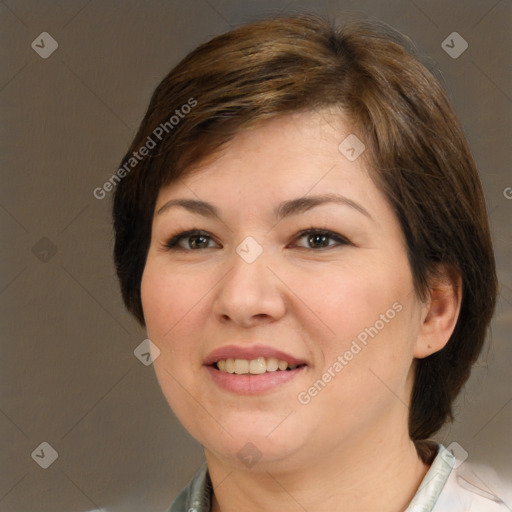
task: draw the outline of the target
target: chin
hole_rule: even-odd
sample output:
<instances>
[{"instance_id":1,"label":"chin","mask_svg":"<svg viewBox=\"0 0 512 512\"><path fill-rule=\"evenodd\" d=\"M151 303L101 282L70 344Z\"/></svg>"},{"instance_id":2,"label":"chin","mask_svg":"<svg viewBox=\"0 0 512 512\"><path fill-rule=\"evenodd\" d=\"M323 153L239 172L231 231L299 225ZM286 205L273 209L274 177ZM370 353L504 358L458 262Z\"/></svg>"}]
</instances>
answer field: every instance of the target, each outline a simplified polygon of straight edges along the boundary
<instances>
[{"instance_id":1,"label":"chin","mask_svg":"<svg viewBox=\"0 0 512 512\"><path fill-rule=\"evenodd\" d=\"M307 435L299 436L296 428L292 436L293 429L280 429L283 425L276 427L279 423L274 422L266 424L260 422L256 425L253 421L247 420L243 422L226 426L231 435L224 432L222 436L211 436L211 429L208 436L198 436L198 441L217 458L221 459L227 464L242 469L252 469L260 471L274 471L286 469L291 469L295 462L299 467L300 453L306 454L300 448L307 446Z\"/></svg>"}]
</instances>

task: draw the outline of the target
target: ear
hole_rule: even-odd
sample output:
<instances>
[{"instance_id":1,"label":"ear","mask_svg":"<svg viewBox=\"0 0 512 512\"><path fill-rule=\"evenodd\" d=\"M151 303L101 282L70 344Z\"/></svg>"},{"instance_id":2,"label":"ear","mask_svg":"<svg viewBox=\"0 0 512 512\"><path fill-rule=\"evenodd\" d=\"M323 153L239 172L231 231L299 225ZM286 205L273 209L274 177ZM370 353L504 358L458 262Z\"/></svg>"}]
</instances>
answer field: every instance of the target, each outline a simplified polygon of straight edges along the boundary
<instances>
[{"instance_id":1,"label":"ear","mask_svg":"<svg viewBox=\"0 0 512 512\"><path fill-rule=\"evenodd\" d=\"M421 316L421 325L414 352L415 358L424 358L444 348L453 332L459 315L462 298L462 281L459 274L451 265L441 264L437 268L436 276L432 278L427 301L424 306Z\"/></svg>"}]
</instances>

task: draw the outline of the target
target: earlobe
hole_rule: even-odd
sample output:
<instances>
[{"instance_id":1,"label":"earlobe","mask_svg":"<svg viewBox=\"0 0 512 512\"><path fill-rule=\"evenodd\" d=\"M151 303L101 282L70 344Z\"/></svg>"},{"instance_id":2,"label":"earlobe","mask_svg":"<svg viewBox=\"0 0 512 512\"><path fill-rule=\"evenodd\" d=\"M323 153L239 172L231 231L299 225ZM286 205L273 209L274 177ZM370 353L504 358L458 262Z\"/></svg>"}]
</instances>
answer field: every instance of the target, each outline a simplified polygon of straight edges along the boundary
<instances>
[{"instance_id":1,"label":"earlobe","mask_svg":"<svg viewBox=\"0 0 512 512\"><path fill-rule=\"evenodd\" d=\"M462 298L462 281L457 271L449 265L443 264L438 266L436 276L432 281L432 285L429 290L429 298L422 315L420 329L414 353L415 358L424 358L443 349L448 342L455 328L460 310Z\"/></svg>"}]
</instances>

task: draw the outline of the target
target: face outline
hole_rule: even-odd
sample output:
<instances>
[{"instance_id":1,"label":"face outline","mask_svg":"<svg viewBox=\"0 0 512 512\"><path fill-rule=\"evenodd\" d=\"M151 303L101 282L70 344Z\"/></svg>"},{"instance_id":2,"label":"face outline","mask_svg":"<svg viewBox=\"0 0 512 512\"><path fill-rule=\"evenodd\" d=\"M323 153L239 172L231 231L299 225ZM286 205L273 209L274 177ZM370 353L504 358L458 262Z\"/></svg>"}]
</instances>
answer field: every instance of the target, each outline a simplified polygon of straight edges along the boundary
<instances>
[{"instance_id":1,"label":"face outline","mask_svg":"<svg viewBox=\"0 0 512 512\"><path fill-rule=\"evenodd\" d=\"M151 241L141 285L141 294L148 335L161 352L154 365L161 388L175 415L211 456L233 467L244 467L238 453L250 442L262 456L257 466L262 470L289 469L319 460L337 450L363 446L366 439L395 431L407 436L408 401L413 379L412 365L426 309L415 293L404 238L398 221L386 199L371 180L361 157L351 162L337 148L352 131L337 112L284 114L236 136L221 156L159 191L155 213L172 199L204 200L217 208L219 216L205 216L182 207L169 207L154 216ZM266 392L248 396L221 389L203 362L212 351L226 345L269 345L307 362L307 366L290 381ZM349 204L328 202L278 220L272 211L283 201L329 194L342 195L368 212L368 216ZM165 246L174 235L197 228L212 236L206 249L170 250ZM328 238L329 247L313 248L311 239L299 233L310 228L332 231L349 241L343 244ZM236 249L251 236L264 251L249 264ZM312 397L308 390L318 380L324 380L324 388ZM360 333L376 332L362 343ZM331 380L325 383L325 375L331 367ZM344 369L335 366L342 356ZM180 242L186 248L188 238Z\"/></svg>"}]
</instances>

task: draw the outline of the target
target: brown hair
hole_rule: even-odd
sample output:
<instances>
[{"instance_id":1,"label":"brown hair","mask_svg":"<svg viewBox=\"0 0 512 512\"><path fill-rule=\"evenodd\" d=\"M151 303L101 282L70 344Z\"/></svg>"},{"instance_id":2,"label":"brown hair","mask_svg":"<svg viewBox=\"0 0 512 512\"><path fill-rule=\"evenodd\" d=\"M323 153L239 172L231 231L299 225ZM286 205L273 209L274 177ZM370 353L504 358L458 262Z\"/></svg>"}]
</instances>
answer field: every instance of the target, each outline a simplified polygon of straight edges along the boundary
<instances>
[{"instance_id":1,"label":"brown hair","mask_svg":"<svg viewBox=\"0 0 512 512\"><path fill-rule=\"evenodd\" d=\"M430 279L439 263L446 263L461 276L463 291L461 309L454 332L444 349L417 362L409 419L410 437L418 443L435 433L452 414L452 403L466 380L482 348L495 305L497 286L494 258L482 188L475 165L462 130L440 84L412 53L403 37L382 24L355 22L338 29L322 18L309 15L297 15L252 23L217 37L195 49L178 64L156 88L146 114L130 147L121 164L125 166L146 141L155 139L155 128L165 126L166 130L156 148L138 161L117 186L113 209L115 236L114 258L125 304L140 322L144 324L140 285L151 236L151 228L156 198L161 187L176 180L204 158L215 153L238 132L266 119L288 113L337 106L366 145L365 159L377 186L385 193L399 220L404 233L416 291L421 298L428 295ZM171 115L186 112L177 123L168 123ZM194 107L181 110L187 104Z\"/></svg>"}]
</instances>

